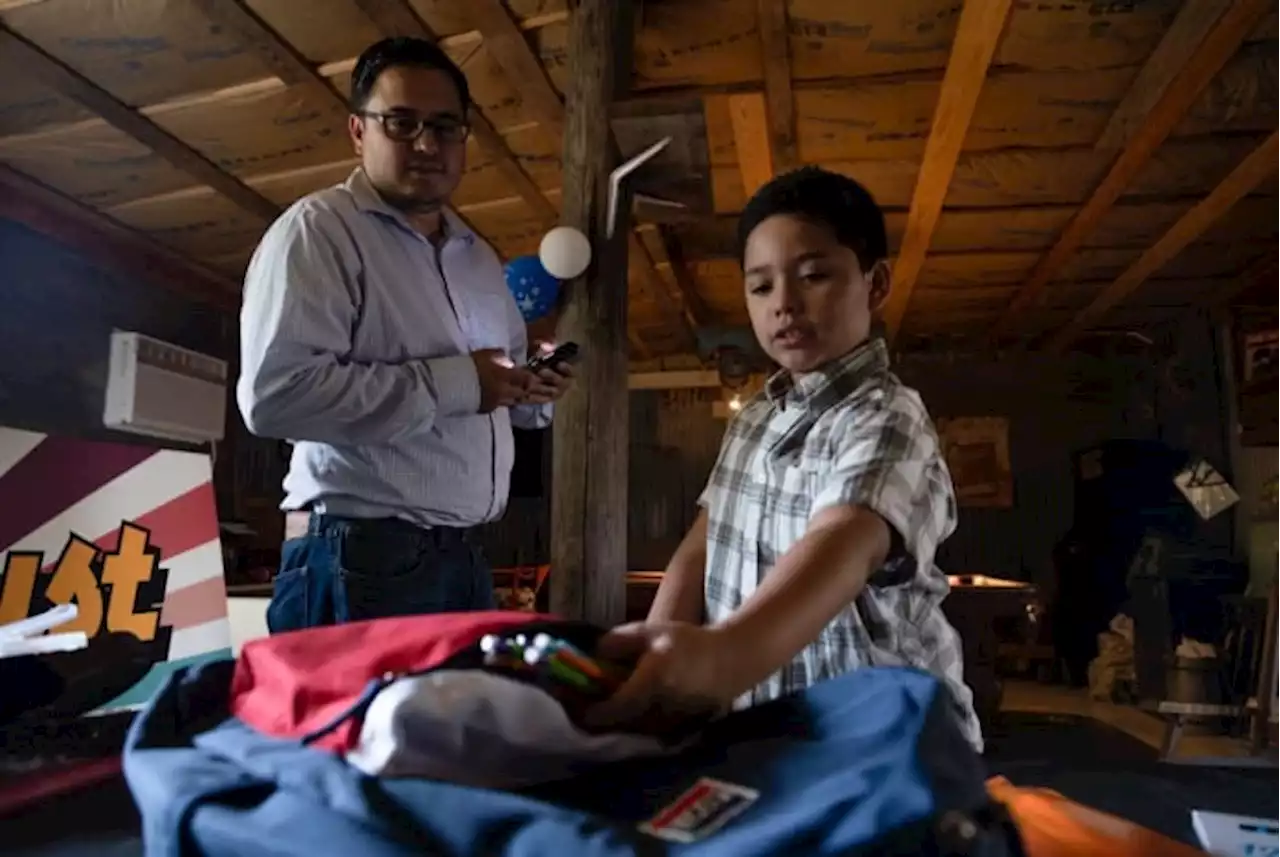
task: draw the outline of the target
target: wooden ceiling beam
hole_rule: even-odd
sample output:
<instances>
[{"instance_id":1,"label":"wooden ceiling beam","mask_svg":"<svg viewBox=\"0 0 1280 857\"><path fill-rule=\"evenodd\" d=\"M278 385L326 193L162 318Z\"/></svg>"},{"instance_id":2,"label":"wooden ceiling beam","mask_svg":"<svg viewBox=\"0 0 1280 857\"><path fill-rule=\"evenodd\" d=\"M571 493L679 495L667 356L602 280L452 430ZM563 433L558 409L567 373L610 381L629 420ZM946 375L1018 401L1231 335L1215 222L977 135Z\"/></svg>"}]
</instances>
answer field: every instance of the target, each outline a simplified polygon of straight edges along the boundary
<instances>
[{"instance_id":1,"label":"wooden ceiling beam","mask_svg":"<svg viewBox=\"0 0 1280 857\"><path fill-rule=\"evenodd\" d=\"M470 115L472 131L480 148L510 184L512 189L531 207L545 228L551 228L558 222L559 214L556 208L520 164L510 149L505 139L478 107L473 106Z\"/></svg>"},{"instance_id":2,"label":"wooden ceiling beam","mask_svg":"<svg viewBox=\"0 0 1280 857\"><path fill-rule=\"evenodd\" d=\"M661 299L657 302L667 309L696 350L697 343L696 326L677 288L675 292L657 269L654 260L637 231L633 229L628 236L629 240L628 252L636 260L650 290Z\"/></svg>"},{"instance_id":3,"label":"wooden ceiling beam","mask_svg":"<svg viewBox=\"0 0 1280 857\"><path fill-rule=\"evenodd\" d=\"M21 224L62 244L109 273L147 280L159 287L230 312L238 305L239 284L190 260L154 239L56 191L5 165L0 164L0 217Z\"/></svg>"},{"instance_id":4,"label":"wooden ceiling beam","mask_svg":"<svg viewBox=\"0 0 1280 857\"><path fill-rule=\"evenodd\" d=\"M194 93L171 100L144 105L137 105L137 109L145 114L157 108L163 110L167 104L177 101L190 107L204 102L216 103L223 97L248 91L257 91L270 86L277 77L265 77L241 83L231 87ZM440 38L437 43L451 53L456 54L481 44L482 37L478 31L470 30ZM554 11L527 17L518 22L519 29L525 33L568 21L567 11ZM323 63L316 68L325 80L351 72L359 57L352 56ZM44 124L33 130L37 133L54 133L84 126L84 120L71 120ZM388 0L352 0L376 8ZM338 91L345 101L348 94ZM4 7L6 0L0 0L0 8ZM400 0L389 0L394 4ZM1 141L7 136L0 136Z\"/></svg>"},{"instance_id":5,"label":"wooden ceiling beam","mask_svg":"<svg viewBox=\"0 0 1280 857\"><path fill-rule=\"evenodd\" d=\"M1180 72L1188 63L1204 36L1234 0L1185 0L1169 28L1148 58L1124 97L1112 114L1095 146L1098 151L1119 151L1129 142Z\"/></svg>"},{"instance_id":6,"label":"wooden ceiling beam","mask_svg":"<svg viewBox=\"0 0 1280 857\"><path fill-rule=\"evenodd\" d=\"M771 144L767 104L765 96L759 93L731 95L727 100L744 196L748 200L776 175L776 165Z\"/></svg>"},{"instance_id":7,"label":"wooden ceiling beam","mask_svg":"<svg viewBox=\"0 0 1280 857\"><path fill-rule=\"evenodd\" d=\"M730 94L727 101L745 198L749 199L778 174L787 172L799 165L794 92L791 71L787 10L785 0L757 0L757 26L762 65L763 86L752 91Z\"/></svg>"},{"instance_id":8,"label":"wooden ceiling beam","mask_svg":"<svg viewBox=\"0 0 1280 857\"><path fill-rule=\"evenodd\" d=\"M289 86L311 89L321 100L328 101L345 112L348 107L347 98L303 55L241 0L191 0L197 9L210 21L236 34L282 82Z\"/></svg>"},{"instance_id":9,"label":"wooden ceiling beam","mask_svg":"<svg viewBox=\"0 0 1280 857\"><path fill-rule=\"evenodd\" d=\"M711 323L711 312L699 293L685 257L683 248L678 238L669 227L658 225L657 229L660 243L672 272L672 276L677 288L683 311L691 325L696 328L703 327Z\"/></svg>"},{"instance_id":10,"label":"wooden ceiling beam","mask_svg":"<svg viewBox=\"0 0 1280 857\"><path fill-rule=\"evenodd\" d=\"M1242 198L1252 191L1264 180L1275 175L1280 151L1277 134L1273 133L1201 201L1191 208L1128 268L1067 323L1047 340L1044 350L1054 354L1059 354L1096 320L1135 291L1141 284L1167 264L1215 223Z\"/></svg>"},{"instance_id":11,"label":"wooden ceiling beam","mask_svg":"<svg viewBox=\"0 0 1280 857\"><path fill-rule=\"evenodd\" d=\"M799 164L796 116L790 57L790 36L786 0L757 0L757 19L764 78L764 97L768 142L775 174L794 170Z\"/></svg>"},{"instance_id":12,"label":"wooden ceiling beam","mask_svg":"<svg viewBox=\"0 0 1280 857\"><path fill-rule=\"evenodd\" d=\"M281 211L277 205L133 108L127 105L22 37L0 25L0 61L9 66L11 74L29 74L100 117L112 126L133 138L199 182L213 188L245 210L268 220L274 219Z\"/></svg>"},{"instance_id":13,"label":"wooden ceiling beam","mask_svg":"<svg viewBox=\"0 0 1280 857\"><path fill-rule=\"evenodd\" d=\"M462 5L476 30L480 33L492 56L521 97L525 112L557 138L564 137L564 105L544 67L507 7L499 0L466 0Z\"/></svg>"},{"instance_id":14,"label":"wooden ceiling beam","mask_svg":"<svg viewBox=\"0 0 1280 857\"><path fill-rule=\"evenodd\" d=\"M923 266L979 96L1013 4L1011 0L967 0L962 9L908 215L905 233L892 273L892 288L883 315L887 334L890 340L896 337L908 309L917 278Z\"/></svg>"},{"instance_id":15,"label":"wooden ceiling beam","mask_svg":"<svg viewBox=\"0 0 1280 857\"><path fill-rule=\"evenodd\" d=\"M1186 63L1168 84L1149 112L1145 114L1099 186L1066 226L1055 243L1041 258L990 334L994 340L1007 335L1023 312L1040 298L1049 283L1091 233L1182 119L1204 89L1235 53L1263 16L1274 7L1273 0L1236 0L1218 19L1216 23L1203 37ZM1172 28L1166 39L1184 39L1184 28Z\"/></svg>"},{"instance_id":16,"label":"wooden ceiling beam","mask_svg":"<svg viewBox=\"0 0 1280 857\"><path fill-rule=\"evenodd\" d=\"M761 81L746 80L721 83L693 84L680 84L668 86L652 86L632 92L612 105L612 113L616 116L649 115L656 109L662 109L668 104L679 110L690 101L713 96L727 96L743 94L761 94L765 92L765 84ZM823 92L917 83L940 83L945 73L942 69L914 70L793 80L789 83L793 93L819 91ZM1007 72L1026 74L1025 67L992 65L989 77L997 77Z\"/></svg>"},{"instance_id":17,"label":"wooden ceiling beam","mask_svg":"<svg viewBox=\"0 0 1280 857\"><path fill-rule=\"evenodd\" d=\"M1269 254L1252 265L1229 286L1216 292L1200 303L1197 308L1214 309L1232 306L1238 296L1259 285L1267 284L1272 295L1271 302L1264 307L1274 313L1277 308L1274 297L1280 270L1277 258L1277 252L1273 249Z\"/></svg>"},{"instance_id":18,"label":"wooden ceiling beam","mask_svg":"<svg viewBox=\"0 0 1280 857\"><path fill-rule=\"evenodd\" d=\"M402 37L421 38L436 42L438 38L418 15L407 0L354 0L355 4L384 36L394 38Z\"/></svg>"}]
</instances>

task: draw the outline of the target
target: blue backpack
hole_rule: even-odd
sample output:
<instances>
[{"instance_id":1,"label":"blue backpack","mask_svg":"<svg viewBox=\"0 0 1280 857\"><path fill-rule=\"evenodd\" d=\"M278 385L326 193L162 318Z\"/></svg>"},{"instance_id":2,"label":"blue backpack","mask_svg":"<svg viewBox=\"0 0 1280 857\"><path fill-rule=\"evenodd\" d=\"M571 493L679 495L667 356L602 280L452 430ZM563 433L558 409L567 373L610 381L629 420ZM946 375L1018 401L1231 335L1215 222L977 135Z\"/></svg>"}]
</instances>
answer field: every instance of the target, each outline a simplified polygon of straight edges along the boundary
<instances>
[{"instance_id":1,"label":"blue backpack","mask_svg":"<svg viewBox=\"0 0 1280 857\"><path fill-rule=\"evenodd\" d=\"M1022 853L1015 827L986 791L982 761L963 737L947 691L935 678L919 671L890 668L863 669L713 723L696 741L674 754L609 762L565 779L512 789L481 788L425 778L369 776L338 755L300 740L267 736L229 714L234 662L220 661L176 672L131 726L123 769L142 816L146 851L149 857L271 855L282 857L423 855L529 857L639 857L646 855L761 857L768 855L962 855L966 857L1013 857ZM371 694L334 722L365 716ZM475 664L469 652L459 663Z\"/></svg>"}]
</instances>

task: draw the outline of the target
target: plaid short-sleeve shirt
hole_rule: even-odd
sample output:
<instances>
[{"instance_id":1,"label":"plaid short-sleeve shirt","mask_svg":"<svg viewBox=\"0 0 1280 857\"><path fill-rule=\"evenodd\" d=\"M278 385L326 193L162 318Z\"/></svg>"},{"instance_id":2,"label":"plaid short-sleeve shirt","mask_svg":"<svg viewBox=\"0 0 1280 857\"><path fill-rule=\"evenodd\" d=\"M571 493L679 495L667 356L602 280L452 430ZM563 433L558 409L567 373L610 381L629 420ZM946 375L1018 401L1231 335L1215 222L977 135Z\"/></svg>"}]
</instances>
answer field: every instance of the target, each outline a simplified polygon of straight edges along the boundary
<instances>
[{"instance_id":1,"label":"plaid short-sleeve shirt","mask_svg":"<svg viewBox=\"0 0 1280 857\"><path fill-rule=\"evenodd\" d=\"M933 564L937 547L956 527L956 510L952 483L931 421L918 394L891 374L885 342L876 338L823 370L793 380L787 372L775 375L729 424L716 465L700 501L709 513L705 595L708 620L717 623L735 612L779 559L803 536L816 513L839 504L859 505L880 514L894 533L894 547L885 565L874 573L864 589L788 666L737 701L739 707L763 702L862 666L908 666L931 671L953 692L968 739L981 750L982 736L963 675L960 638L939 607L949 590L946 576Z\"/></svg>"}]
</instances>

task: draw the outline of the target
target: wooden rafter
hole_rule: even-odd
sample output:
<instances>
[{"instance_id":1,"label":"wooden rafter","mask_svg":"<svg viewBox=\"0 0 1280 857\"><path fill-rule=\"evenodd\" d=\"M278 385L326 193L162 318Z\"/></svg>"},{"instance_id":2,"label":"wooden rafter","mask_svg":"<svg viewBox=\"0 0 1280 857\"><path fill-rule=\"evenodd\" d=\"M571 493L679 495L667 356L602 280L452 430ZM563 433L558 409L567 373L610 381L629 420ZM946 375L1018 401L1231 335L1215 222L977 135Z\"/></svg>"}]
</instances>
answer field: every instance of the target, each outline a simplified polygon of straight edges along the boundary
<instances>
[{"instance_id":1,"label":"wooden rafter","mask_svg":"<svg viewBox=\"0 0 1280 857\"><path fill-rule=\"evenodd\" d=\"M766 100L764 94L742 94L729 96L728 105L739 169L745 198L749 199L776 174L776 166L770 139Z\"/></svg>"},{"instance_id":2,"label":"wooden rafter","mask_svg":"<svg viewBox=\"0 0 1280 857\"><path fill-rule=\"evenodd\" d=\"M1104 289L1069 322L1049 338L1045 348L1051 353L1060 353L1097 319L1127 297L1152 275L1161 269L1224 215L1227 211L1268 177L1274 176L1280 151L1277 134L1273 134L1256 149L1206 197L1188 211L1157 241L1114 281Z\"/></svg>"},{"instance_id":3,"label":"wooden rafter","mask_svg":"<svg viewBox=\"0 0 1280 857\"><path fill-rule=\"evenodd\" d=\"M559 139L564 134L564 106L541 61L533 51L510 11L500 0L465 0L463 6L473 25L481 34L492 56L520 95L527 114Z\"/></svg>"},{"instance_id":4,"label":"wooden rafter","mask_svg":"<svg viewBox=\"0 0 1280 857\"><path fill-rule=\"evenodd\" d=\"M558 221L557 209L519 163L507 144L505 139L477 107L473 106L470 115L472 131L480 148L507 180L513 189L538 216L545 227L550 228Z\"/></svg>"},{"instance_id":5,"label":"wooden rafter","mask_svg":"<svg viewBox=\"0 0 1280 857\"><path fill-rule=\"evenodd\" d=\"M653 258L636 230L632 230L629 236L629 253L637 261L649 288L659 297L666 297L665 301L658 301L665 306L673 306L676 310L672 313L679 321L680 325L688 340L696 346L697 341L696 326L678 289L673 289L657 269Z\"/></svg>"},{"instance_id":6,"label":"wooden rafter","mask_svg":"<svg viewBox=\"0 0 1280 857\"><path fill-rule=\"evenodd\" d=\"M1230 306L1240 294L1264 283L1269 285L1270 291L1274 293L1280 273L1277 257L1275 250L1252 265L1229 286L1213 293L1198 304L1198 308L1216 309ZM1276 306L1274 299L1266 306L1270 311L1275 312Z\"/></svg>"},{"instance_id":7,"label":"wooden rafter","mask_svg":"<svg viewBox=\"0 0 1280 857\"><path fill-rule=\"evenodd\" d=\"M421 19L407 0L354 0L355 4L375 26L379 32L388 37L406 37L423 38L435 41L436 37Z\"/></svg>"},{"instance_id":8,"label":"wooden rafter","mask_svg":"<svg viewBox=\"0 0 1280 857\"><path fill-rule=\"evenodd\" d=\"M347 107L347 99L303 55L241 0L193 0L194 5L209 21L218 24L235 33L285 85L311 90L320 100L335 104L345 111Z\"/></svg>"},{"instance_id":9,"label":"wooden rafter","mask_svg":"<svg viewBox=\"0 0 1280 857\"><path fill-rule=\"evenodd\" d=\"M1123 99L1114 111L1094 147L1101 151L1118 151L1131 139L1171 84L1182 68L1186 66L1207 31L1217 22L1232 0L1186 0L1156 48L1149 57Z\"/></svg>"},{"instance_id":10,"label":"wooden rafter","mask_svg":"<svg viewBox=\"0 0 1280 857\"><path fill-rule=\"evenodd\" d=\"M763 67L765 108L768 138L773 166L776 172L786 172L795 168L799 164L795 108L790 59L790 37L786 0L757 0L757 22Z\"/></svg>"},{"instance_id":11,"label":"wooden rafter","mask_svg":"<svg viewBox=\"0 0 1280 857\"><path fill-rule=\"evenodd\" d=\"M744 194L748 199L776 175L793 169L799 164L794 93L791 74L788 20L785 0L757 0L757 25L762 65L763 86L728 95L727 102Z\"/></svg>"},{"instance_id":12,"label":"wooden rafter","mask_svg":"<svg viewBox=\"0 0 1280 857\"><path fill-rule=\"evenodd\" d=\"M20 223L71 248L109 272L148 279L156 285L223 309L233 309L238 303L239 284L186 258L163 244L4 165L0 165L0 218Z\"/></svg>"},{"instance_id":13,"label":"wooden rafter","mask_svg":"<svg viewBox=\"0 0 1280 857\"><path fill-rule=\"evenodd\" d=\"M690 99L699 99L713 96L762 95L766 91L763 81L734 81L721 83L682 84L667 86L651 86L634 91L614 104L612 110L615 116L644 115L668 104L680 107L688 103ZM791 80L790 87L793 95L797 92L828 92L846 90L860 90L869 87L897 84L940 83L945 72L939 68L901 72ZM991 75L995 76L1003 73L1002 68L993 65Z\"/></svg>"},{"instance_id":14,"label":"wooden rafter","mask_svg":"<svg viewBox=\"0 0 1280 857\"><path fill-rule=\"evenodd\" d=\"M12 31L0 26L0 57L14 75L19 72L35 76L56 91L76 102L122 132L130 136L199 182L211 187L244 209L269 220L278 215L280 209L277 205L136 110L121 102L112 95Z\"/></svg>"},{"instance_id":15,"label":"wooden rafter","mask_svg":"<svg viewBox=\"0 0 1280 857\"><path fill-rule=\"evenodd\" d=\"M691 325L696 329L710 324L711 313L697 290L680 242L669 227L657 226L660 243L672 272L672 277L676 285L683 312Z\"/></svg>"},{"instance_id":16,"label":"wooden rafter","mask_svg":"<svg viewBox=\"0 0 1280 857\"><path fill-rule=\"evenodd\" d=\"M889 339L896 337L910 303L916 280L923 266L975 108L1012 5L1012 0L967 0L963 6L940 92L908 216L905 234L893 269L891 293L884 310L884 319Z\"/></svg>"},{"instance_id":17,"label":"wooden rafter","mask_svg":"<svg viewBox=\"0 0 1280 857\"><path fill-rule=\"evenodd\" d=\"M1091 233L1182 119L1204 89L1234 54L1265 13L1274 7L1272 0L1236 0L1204 36L1191 56L1143 119L1101 183L1064 229L1053 246L1040 259L992 331L992 336L998 338L1007 334L1023 312L1039 298L1051 280Z\"/></svg>"}]
</instances>

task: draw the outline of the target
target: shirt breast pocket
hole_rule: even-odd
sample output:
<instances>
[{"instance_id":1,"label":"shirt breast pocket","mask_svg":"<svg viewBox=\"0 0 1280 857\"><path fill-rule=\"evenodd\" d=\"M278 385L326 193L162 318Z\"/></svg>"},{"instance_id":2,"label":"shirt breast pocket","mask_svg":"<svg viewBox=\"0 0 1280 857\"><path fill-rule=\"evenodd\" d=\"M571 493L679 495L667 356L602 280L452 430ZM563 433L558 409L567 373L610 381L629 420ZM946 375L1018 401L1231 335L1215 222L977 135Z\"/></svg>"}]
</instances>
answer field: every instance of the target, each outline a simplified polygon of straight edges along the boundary
<instances>
[{"instance_id":1,"label":"shirt breast pocket","mask_svg":"<svg viewBox=\"0 0 1280 857\"><path fill-rule=\"evenodd\" d=\"M469 304L464 323L464 329L470 346L473 351L488 349L500 349L506 352L510 349L513 337L508 303L511 299L509 295L481 293L469 296ZM521 355L511 355L514 359Z\"/></svg>"}]
</instances>

